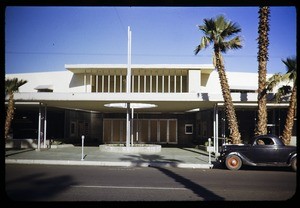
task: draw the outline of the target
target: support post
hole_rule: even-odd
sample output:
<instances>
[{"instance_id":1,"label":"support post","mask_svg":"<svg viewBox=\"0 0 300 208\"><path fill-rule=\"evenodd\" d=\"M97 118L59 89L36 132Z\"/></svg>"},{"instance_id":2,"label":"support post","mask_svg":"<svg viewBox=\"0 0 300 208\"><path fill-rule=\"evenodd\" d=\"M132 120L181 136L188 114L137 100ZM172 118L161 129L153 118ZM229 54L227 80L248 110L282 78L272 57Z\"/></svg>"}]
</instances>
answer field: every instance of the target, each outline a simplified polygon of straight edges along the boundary
<instances>
[{"instance_id":1,"label":"support post","mask_svg":"<svg viewBox=\"0 0 300 208\"><path fill-rule=\"evenodd\" d=\"M44 141L43 148L46 148L46 142L47 128L47 104L45 104L45 108L44 111L45 109L44 114L44 132L43 137L44 135Z\"/></svg>"},{"instance_id":2,"label":"support post","mask_svg":"<svg viewBox=\"0 0 300 208\"><path fill-rule=\"evenodd\" d=\"M216 104L214 105L213 120L213 134L214 140L213 144L214 148L214 152L216 152L216 145L215 147L216 143Z\"/></svg>"},{"instance_id":3,"label":"support post","mask_svg":"<svg viewBox=\"0 0 300 208\"><path fill-rule=\"evenodd\" d=\"M39 152L40 148L40 144L41 140L40 142L41 138L41 103L39 103L39 109L38 124L38 140L37 149Z\"/></svg>"},{"instance_id":4,"label":"support post","mask_svg":"<svg viewBox=\"0 0 300 208\"><path fill-rule=\"evenodd\" d=\"M216 141L215 146L216 148L215 153L215 157L217 157L219 153L218 148L219 150L218 139L219 139L218 134L219 136L218 131L218 127L219 129L218 124L219 124L218 119L218 105L216 105Z\"/></svg>"},{"instance_id":5,"label":"support post","mask_svg":"<svg viewBox=\"0 0 300 208\"><path fill-rule=\"evenodd\" d=\"M131 123L130 121L131 129L131 146L133 146L133 135L134 137L133 127L134 113L134 109L132 106L131 111Z\"/></svg>"},{"instance_id":6,"label":"support post","mask_svg":"<svg viewBox=\"0 0 300 208\"><path fill-rule=\"evenodd\" d=\"M126 118L126 147L129 147L130 145L130 118L129 120L130 114L130 103L127 103L127 107Z\"/></svg>"}]
</instances>

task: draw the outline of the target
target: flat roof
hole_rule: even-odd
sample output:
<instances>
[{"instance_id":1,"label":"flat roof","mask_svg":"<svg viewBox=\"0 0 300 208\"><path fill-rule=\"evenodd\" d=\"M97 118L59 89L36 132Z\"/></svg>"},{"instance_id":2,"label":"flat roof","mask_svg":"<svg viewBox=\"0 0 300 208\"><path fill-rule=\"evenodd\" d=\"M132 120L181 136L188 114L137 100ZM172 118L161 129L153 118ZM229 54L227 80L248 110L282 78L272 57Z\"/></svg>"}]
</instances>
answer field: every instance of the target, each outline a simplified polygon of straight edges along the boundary
<instances>
[{"instance_id":1,"label":"flat roof","mask_svg":"<svg viewBox=\"0 0 300 208\"><path fill-rule=\"evenodd\" d=\"M171 70L182 69L191 70L196 69L200 70L204 73L210 74L215 68L213 64L133 64L129 67L132 69L167 69ZM126 64L65 64L65 68L70 71L74 73L86 73L91 72L96 70L111 69L127 69L128 65Z\"/></svg>"}]
</instances>

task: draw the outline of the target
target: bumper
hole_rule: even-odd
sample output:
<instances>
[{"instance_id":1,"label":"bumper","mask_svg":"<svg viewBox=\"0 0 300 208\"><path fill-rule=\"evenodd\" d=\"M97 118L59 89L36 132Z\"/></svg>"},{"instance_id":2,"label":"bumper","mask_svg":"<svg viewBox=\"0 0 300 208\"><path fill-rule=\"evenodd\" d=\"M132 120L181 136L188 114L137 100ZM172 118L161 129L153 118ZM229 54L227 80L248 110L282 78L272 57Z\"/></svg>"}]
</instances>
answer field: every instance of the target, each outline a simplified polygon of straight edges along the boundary
<instances>
[{"instance_id":1,"label":"bumper","mask_svg":"<svg viewBox=\"0 0 300 208\"><path fill-rule=\"evenodd\" d=\"M225 162L225 157L221 155L222 156L217 157L217 161L221 163Z\"/></svg>"}]
</instances>

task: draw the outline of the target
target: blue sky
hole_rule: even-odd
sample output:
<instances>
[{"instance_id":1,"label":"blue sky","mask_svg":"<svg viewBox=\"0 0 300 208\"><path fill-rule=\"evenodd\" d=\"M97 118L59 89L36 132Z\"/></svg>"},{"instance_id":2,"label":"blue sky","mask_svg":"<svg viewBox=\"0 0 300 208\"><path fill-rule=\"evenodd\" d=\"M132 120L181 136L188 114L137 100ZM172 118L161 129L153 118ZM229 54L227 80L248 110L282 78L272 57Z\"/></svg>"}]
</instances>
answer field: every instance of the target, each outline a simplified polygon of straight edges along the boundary
<instances>
[{"instance_id":1,"label":"blue sky","mask_svg":"<svg viewBox=\"0 0 300 208\"><path fill-rule=\"evenodd\" d=\"M132 64L212 64L212 47L199 52L198 56L194 54L194 49L198 45L203 34L196 25L202 25L204 18L211 18L223 13L228 20L238 23L242 30L240 34L243 38L243 48L224 54L226 71L257 72L258 66L257 60L258 14L258 7L132 7L125 6L121 7L58 7L47 6L43 7L8 6L6 10L5 17L5 73L41 72L46 71L64 71L64 64L127 64L127 27L131 26L132 36ZM271 7L270 6L269 59L267 67L268 73L285 72L285 67L281 60L296 55L296 8L292 6L288 7Z\"/></svg>"}]
</instances>

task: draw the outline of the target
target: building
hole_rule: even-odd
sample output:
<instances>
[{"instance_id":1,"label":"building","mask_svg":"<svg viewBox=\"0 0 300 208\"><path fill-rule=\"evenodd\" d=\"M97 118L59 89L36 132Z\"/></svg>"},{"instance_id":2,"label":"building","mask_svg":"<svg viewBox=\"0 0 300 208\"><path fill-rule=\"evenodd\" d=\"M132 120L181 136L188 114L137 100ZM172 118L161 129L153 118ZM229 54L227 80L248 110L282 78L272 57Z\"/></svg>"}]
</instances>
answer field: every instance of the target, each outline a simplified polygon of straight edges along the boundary
<instances>
[{"instance_id":1,"label":"building","mask_svg":"<svg viewBox=\"0 0 300 208\"><path fill-rule=\"evenodd\" d=\"M163 65L159 64L141 65L133 65L129 68L127 64L78 64L74 65L65 65L66 71L11 74L7 74L6 78L16 78L29 81L21 87L15 97L16 114L12 126L12 137L16 139L33 138L39 141L60 139L66 142L81 144L81 136L84 135L86 144L97 145L105 143L153 143L166 145L187 146L198 144L205 144L210 137L214 142L214 151L218 152L218 147L221 143L226 142L226 138L229 134L223 109L223 98L217 72L212 64L190 65ZM232 93L232 97L235 107L242 139L245 143L253 135L256 123L257 101L257 73L233 72L227 72L227 76ZM288 102L276 103L269 101L268 106L268 132L281 135L284 125ZM269 99L274 95L269 94ZM293 135L296 136L295 129Z\"/></svg>"}]
</instances>

